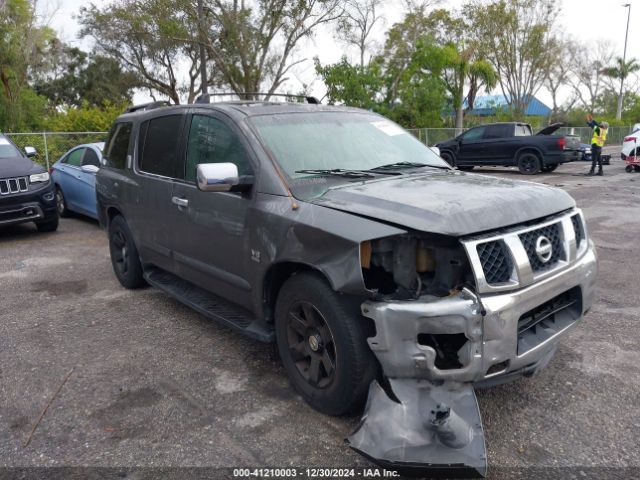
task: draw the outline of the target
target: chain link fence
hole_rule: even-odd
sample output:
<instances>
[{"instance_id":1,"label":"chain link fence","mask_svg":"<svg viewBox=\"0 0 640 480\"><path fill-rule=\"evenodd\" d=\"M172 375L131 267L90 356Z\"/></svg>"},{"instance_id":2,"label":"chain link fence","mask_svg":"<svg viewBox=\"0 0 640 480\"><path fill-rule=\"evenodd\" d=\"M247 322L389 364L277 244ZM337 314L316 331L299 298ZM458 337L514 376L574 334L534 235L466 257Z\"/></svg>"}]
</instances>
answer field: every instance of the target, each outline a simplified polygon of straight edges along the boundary
<instances>
[{"instance_id":1,"label":"chain link fence","mask_svg":"<svg viewBox=\"0 0 640 480\"><path fill-rule=\"evenodd\" d=\"M66 152L72 148L79 145L89 143L104 142L107 136L108 132L41 132L39 133L9 133L3 134L8 137L20 148L24 151L24 147L29 146L34 147L37 151L39 155L34 160L48 169L50 165L54 163Z\"/></svg>"},{"instance_id":2,"label":"chain link fence","mask_svg":"<svg viewBox=\"0 0 640 480\"><path fill-rule=\"evenodd\" d=\"M66 152L70 149L81 144L100 142L104 142L109 132L40 132L38 133L9 133L5 134L21 149L29 145L37 149L38 155L36 161L47 168L54 163ZM447 128L423 128L421 129L412 129L408 131L426 145L430 146L454 138L464 132L467 129ZM588 127L563 127L558 130L557 135L578 135L581 139L582 143L591 144L592 129ZM607 139L607 145L622 145L624 138L631 132L631 127L609 127Z\"/></svg>"},{"instance_id":3,"label":"chain link fence","mask_svg":"<svg viewBox=\"0 0 640 480\"><path fill-rule=\"evenodd\" d=\"M407 130L422 142L427 145L432 146L437 143L452 139L463 133L467 129L445 128L425 128L421 129L413 129ZM593 132L590 127L562 127L554 134L559 136L570 135L575 135L580 137L582 143L591 144ZM631 131L631 127L609 127L606 143L611 146L618 145L622 145L624 139ZM534 132L538 130L534 128Z\"/></svg>"}]
</instances>

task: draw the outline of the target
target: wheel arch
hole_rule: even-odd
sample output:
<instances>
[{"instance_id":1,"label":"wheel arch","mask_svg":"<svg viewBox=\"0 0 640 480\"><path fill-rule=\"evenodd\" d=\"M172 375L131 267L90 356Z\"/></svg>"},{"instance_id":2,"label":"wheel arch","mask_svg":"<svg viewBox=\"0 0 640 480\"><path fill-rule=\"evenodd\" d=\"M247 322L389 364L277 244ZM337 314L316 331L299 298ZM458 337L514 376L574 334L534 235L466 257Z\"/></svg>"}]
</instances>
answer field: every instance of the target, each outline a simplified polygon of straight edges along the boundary
<instances>
[{"instance_id":1,"label":"wheel arch","mask_svg":"<svg viewBox=\"0 0 640 480\"><path fill-rule=\"evenodd\" d=\"M272 323L275 313L275 307L280 290L286 281L293 276L303 272L310 272L315 273L322 277L334 291L335 287L329 276L318 267L305 263L293 261L281 261L271 265L266 272L263 278L262 288L263 296L263 307L266 320Z\"/></svg>"},{"instance_id":2,"label":"wheel arch","mask_svg":"<svg viewBox=\"0 0 640 480\"><path fill-rule=\"evenodd\" d=\"M121 211L116 207L114 206L110 206L105 209L105 227L108 228L114 218L118 215L122 215Z\"/></svg>"},{"instance_id":3,"label":"wheel arch","mask_svg":"<svg viewBox=\"0 0 640 480\"><path fill-rule=\"evenodd\" d=\"M525 146L516 151L514 159L515 164L517 164L519 157L523 154L528 153L532 153L536 155L540 160L542 165L544 165L544 156L542 152L538 147L532 146Z\"/></svg>"}]
</instances>

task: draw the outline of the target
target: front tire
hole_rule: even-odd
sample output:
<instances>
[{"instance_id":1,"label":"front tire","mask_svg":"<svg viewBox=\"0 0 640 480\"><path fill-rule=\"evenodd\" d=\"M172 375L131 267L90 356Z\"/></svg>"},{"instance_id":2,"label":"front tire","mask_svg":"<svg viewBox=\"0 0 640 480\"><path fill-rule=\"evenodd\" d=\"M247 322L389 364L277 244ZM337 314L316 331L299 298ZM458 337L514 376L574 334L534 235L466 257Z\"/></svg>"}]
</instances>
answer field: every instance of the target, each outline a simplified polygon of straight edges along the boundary
<instances>
[{"instance_id":1,"label":"front tire","mask_svg":"<svg viewBox=\"0 0 640 480\"><path fill-rule=\"evenodd\" d=\"M62 189L58 186L56 186L55 194L56 204L57 211L59 216L63 218L69 217L70 215Z\"/></svg>"},{"instance_id":2,"label":"front tire","mask_svg":"<svg viewBox=\"0 0 640 480\"><path fill-rule=\"evenodd\" d=\"M378 364L366 341L368 321L360 315L360 301L335 293L320 275L304 272L293 276L286 281L279 293L275 313L275 328L278 350L284 367L293 386L312 407L323 413L331 415L342 415L356 411L363 406L371 382L378 375Z\"/></svg>"},{"instance_id":3,"label":"front tire","mask_svg":"<svg viewBox=\"0 0 640 480\"><path fill-rule=\"evenodd\" d=\"M117 215L109 224L109 241L110 253L113 269L115 274L122 286L128 289L135 289L144 285L143 272L137 249L133 240L133 237L125 220L121 215Z\"/></svg>"},{"instance_id":4,"label":"front tire","mask_svg":"<svg viewBox=\"0 0 640 480\"><path fill-rule=\"evenodd\" d=\"M528 175L533 175L539 173L541 169L541 163L539 157L534 153L530 152L526 152L521 154L518 158L518 167L521 174Z\"/></svg>"},{"instance_id":5,"label":"front tire","mask_svg":"<svg viewBox=\"0 0 640 480\"><path fill-rule=\"evenodd\" d=\"M59 219L57 215L52 219L47 221L41 222L37 222L36 225L38 232L44 233L49 232L53 232L57 230L59 223Z\"/></svg>"}]
</instances>

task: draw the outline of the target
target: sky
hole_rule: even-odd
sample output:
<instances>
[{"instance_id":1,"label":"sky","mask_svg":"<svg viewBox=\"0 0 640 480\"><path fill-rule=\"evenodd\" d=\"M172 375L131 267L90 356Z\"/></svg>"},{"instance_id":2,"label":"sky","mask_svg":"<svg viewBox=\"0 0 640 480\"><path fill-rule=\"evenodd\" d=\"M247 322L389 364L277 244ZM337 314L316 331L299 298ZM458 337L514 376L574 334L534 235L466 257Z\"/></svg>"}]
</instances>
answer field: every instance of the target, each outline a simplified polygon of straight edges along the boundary
<instances>
[{"instance_id":1,"label":"sky","mask_svg":"<svg viewBox=\"0 0 640 480\"><path fill-rule=\"evenodd\" d=\"M628 9L623 7L623 3L632 3L627 54L627 58L635 57L640 59L640 28L633 27L640 21L640 0L558 0L561 10L556 25L560 30L576 39L585 46L603 40L610 41L621 57L623 52ZM345 52L345 47L334 39L330 29L322 29L300 49L296 58L308 59L297 67L284 89L291 91L298 91L302 83L310 85L312 93L320 99L326 91L321 80L316 79L313 63L313 57L318 56L322 64L337 62ZM55 29L62 40L89 50L92 44L87 40L78 39L79 25L75 18L81 6L87 4L86 0L52 0L48 3L40 1L43 16L51 27ZM382 45L384 39L384 32L394 23L402 18L404 4L402 0L386 0L384 11L384 24L379 24L373 40ZM442 1L441 6L448 8L459 8L465 0ZM138 92L134 98L135 104L151 100L146 92ZM542 89L537 95L539 99L551 105L551 96ZM358 52L347 50L347 55L350 60L356 61ZM108 2L98 0L93 1L98 5ZM500 94L499 87L491 93ZM561 96L567 95L569 91L565 89Z\"/></svg>"}]
</instances>

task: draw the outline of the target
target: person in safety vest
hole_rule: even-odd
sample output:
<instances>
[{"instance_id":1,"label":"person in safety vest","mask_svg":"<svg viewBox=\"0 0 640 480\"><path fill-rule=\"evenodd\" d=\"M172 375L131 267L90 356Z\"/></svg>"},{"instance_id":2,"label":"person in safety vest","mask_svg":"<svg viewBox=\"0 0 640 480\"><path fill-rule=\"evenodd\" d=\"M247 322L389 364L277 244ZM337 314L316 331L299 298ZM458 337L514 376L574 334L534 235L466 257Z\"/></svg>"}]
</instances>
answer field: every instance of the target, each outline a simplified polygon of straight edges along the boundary
<instances>
[{"instance_id":1,"label":"person in safety vest","mask_svg":"<svg viewBox=\"0 0 640 480\"><path fill-rule=\"evenodd\" d=\"M590 113L587 117L587 123L593 130L591 152L592 150L592 165L588 175L596 175L603 176L602 157L601 159L602 149L605 143L609 126L608 122L597 122ZM597 175L595 172L596 163L598 166L598 170Z\"/></svg>"}]
</instances>

